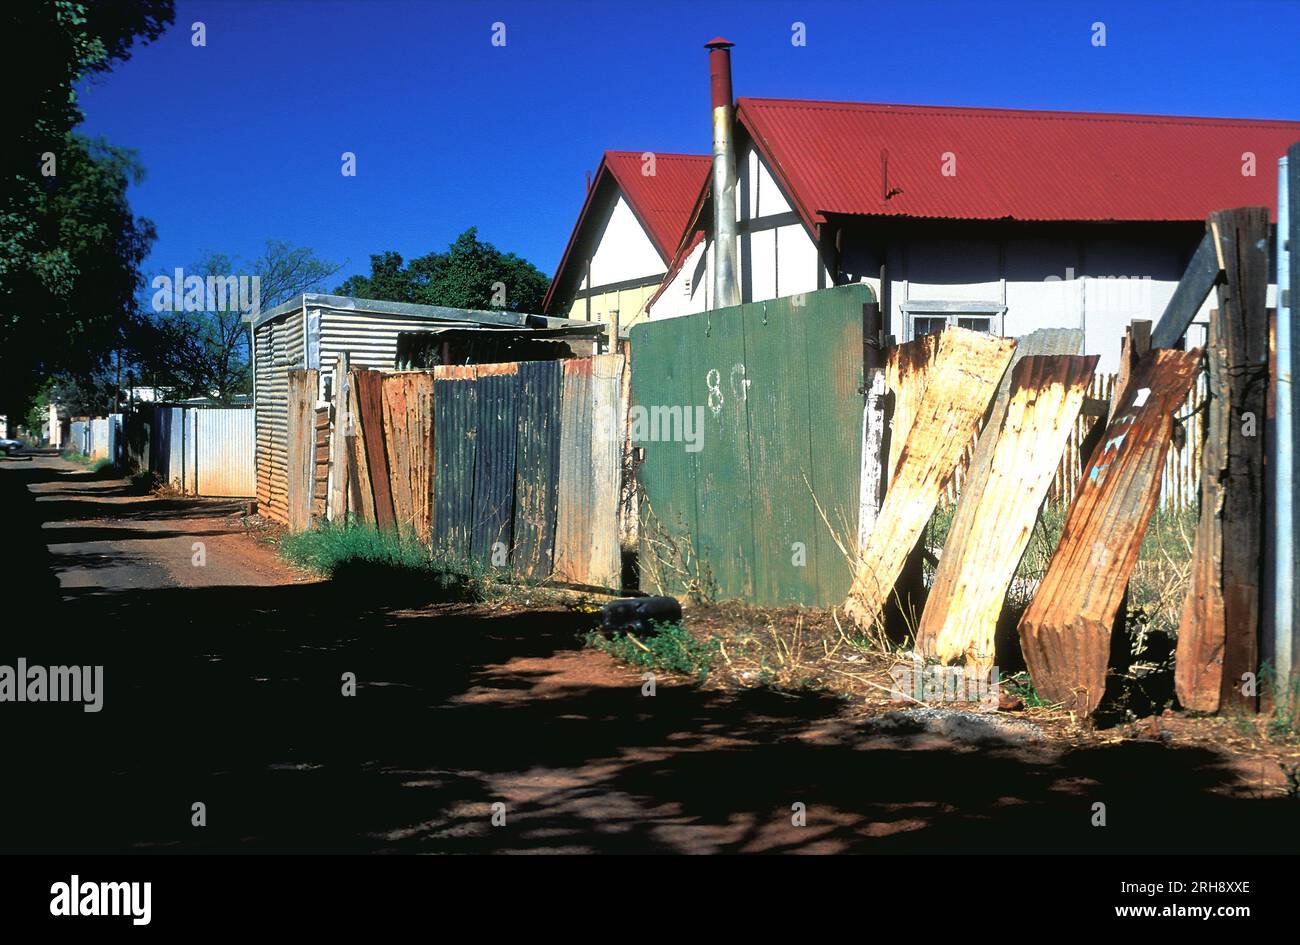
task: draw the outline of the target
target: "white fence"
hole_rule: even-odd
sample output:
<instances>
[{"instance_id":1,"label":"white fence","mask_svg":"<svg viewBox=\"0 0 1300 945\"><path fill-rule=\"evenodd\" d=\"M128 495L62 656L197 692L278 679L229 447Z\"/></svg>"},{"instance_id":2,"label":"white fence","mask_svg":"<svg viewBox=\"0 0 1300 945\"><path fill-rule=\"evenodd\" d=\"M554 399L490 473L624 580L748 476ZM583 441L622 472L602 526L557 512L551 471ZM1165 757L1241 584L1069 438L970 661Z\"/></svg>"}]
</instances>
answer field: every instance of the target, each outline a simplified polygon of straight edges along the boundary
<instances>
[{"instance_id":1,"label":"white fence","mask_svg":"<svg viewBox=\"0 0 1300 945\"><path fill-rule=\"evenodd\" d=\"M149 459L150 468L176 489L186 494L217 497L252 497L256 489L255 464L255 410L251 408L156 406L150 428Z\"/></svg>"}]
</instances>

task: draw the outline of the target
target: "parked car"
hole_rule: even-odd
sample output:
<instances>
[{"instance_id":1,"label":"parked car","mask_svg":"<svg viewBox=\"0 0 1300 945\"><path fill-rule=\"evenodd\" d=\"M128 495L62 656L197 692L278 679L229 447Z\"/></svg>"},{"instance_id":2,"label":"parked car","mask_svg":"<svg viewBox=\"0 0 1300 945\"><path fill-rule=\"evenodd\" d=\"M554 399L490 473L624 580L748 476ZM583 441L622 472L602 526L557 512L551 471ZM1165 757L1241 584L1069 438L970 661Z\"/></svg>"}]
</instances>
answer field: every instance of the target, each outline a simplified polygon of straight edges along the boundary
<instances>
[{"instance_id":1,"label":"parked car","mask_svg":"<svg viewBox=\"0 0 1300 945\"><path fill-rule=\"evenodd\" d=\"M9 455L15 455L23 449L24 443L20 440L4 438L0 438L0 450Z\"/></svg>"}]
</instances>

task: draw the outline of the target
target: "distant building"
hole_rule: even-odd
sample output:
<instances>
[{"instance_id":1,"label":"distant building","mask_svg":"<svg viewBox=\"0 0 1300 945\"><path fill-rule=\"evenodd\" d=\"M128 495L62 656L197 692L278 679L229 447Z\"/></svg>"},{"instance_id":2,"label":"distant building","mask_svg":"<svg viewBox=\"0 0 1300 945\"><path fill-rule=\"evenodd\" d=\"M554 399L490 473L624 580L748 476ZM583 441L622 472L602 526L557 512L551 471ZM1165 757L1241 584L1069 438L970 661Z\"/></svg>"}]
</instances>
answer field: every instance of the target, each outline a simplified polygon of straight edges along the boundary
<instances>
[{"instance_id":1,"label":"distant building","mask_svg":"<svg viewBox=\"0 0 1300 945\"><path fill-rule=\"evenodd\" d=\"M545 314L617 325L621 331L644 316L645 304L663 280L710 167L708 156L649 152L607 151L602 158L543 304Z\"/></svg>"}]
</instances>

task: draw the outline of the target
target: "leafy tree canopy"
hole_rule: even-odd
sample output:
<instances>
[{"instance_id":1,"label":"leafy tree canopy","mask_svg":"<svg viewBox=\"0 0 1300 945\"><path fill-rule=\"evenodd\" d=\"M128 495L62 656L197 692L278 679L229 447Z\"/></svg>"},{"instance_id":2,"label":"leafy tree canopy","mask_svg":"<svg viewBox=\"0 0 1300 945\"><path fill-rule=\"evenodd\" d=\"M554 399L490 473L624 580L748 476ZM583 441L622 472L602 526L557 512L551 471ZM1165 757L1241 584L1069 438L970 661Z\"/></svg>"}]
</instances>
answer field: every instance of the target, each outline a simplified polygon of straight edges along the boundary
<instances>
[{"instance_id":1,"label":"leafy tree canopy","mask_svg":"<svg viewBox=\"0 0 1300 945\"><path fill-rule=\"evenodd\" d=\"M339 294L363 298L481 310L500 308L521 312L539 312L549 283L548 277L527 260L513 253L504 253L492 244L478 240L476 226L463 232L444 252L436 252L404 262L399 254L391 251L371 256L370 276L351 276L335 291Z\"/></svg>"},{"instance_id":2,"label":"leafy tree canopy","mask_svg":"<svg viewBox=\"0 0 1300 945\"><path fill-rule=\"evenodd\" d=\"M236 395L252 392L248 316L254 313L243 311L231 300L227 306L193 311L151 311L135 325L131 347L135 373L151 385L164 387L178 397L209 396L228 404ZM341 268L317 257L312 249L271 240L258 258L242 264L223 253L210 253L184 271L188 275L219 278L244 276L257 279L257 305L264 311L303 293L317 290ZM152 295L152 288L145 288L144 294Z\"/></svg>"},{"instance_id":3,"label":"leafy tree canopy","mask_svg":"<svg viewBox=\"0 0 1300 945\"><path fill-rule=\"evenodd\" d=\"M133 217L126 200L127 184L140 181L143 171L134 153L72 133L82 116L77 99L77 84L128 58L135 44L155 40L174 19L173 0L9 0L0 6L0 85L6 92L6 145L0 151L0 411L21 416L44 377L62 372L85 376L104 361L125 330L138 277L138 268L154 238L153 224Z\"/></svg>"}]
</instances>

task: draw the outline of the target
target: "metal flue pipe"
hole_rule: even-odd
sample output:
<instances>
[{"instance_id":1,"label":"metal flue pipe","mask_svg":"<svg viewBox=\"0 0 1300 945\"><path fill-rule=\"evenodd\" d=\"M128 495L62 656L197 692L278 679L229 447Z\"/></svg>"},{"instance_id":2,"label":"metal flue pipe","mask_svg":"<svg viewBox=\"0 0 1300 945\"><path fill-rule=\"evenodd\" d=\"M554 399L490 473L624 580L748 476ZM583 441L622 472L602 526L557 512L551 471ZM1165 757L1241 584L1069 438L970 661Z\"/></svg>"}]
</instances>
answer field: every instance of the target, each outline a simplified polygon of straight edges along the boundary
<instances>
[{"instance_id":1,"label":"metal flue pipe","mask_svg":"<svg viewBox=\"0 0 1300 945\"><path fill-rule=\"evenodd\" d=\"M713 309L739 304L737 265L736 188L737 178L735 147L733 129L733 98L730 55L731 42L720 37L708 42L712 112L712 180L714 268L713 273Z\"/></svg>"}]
</instances>

